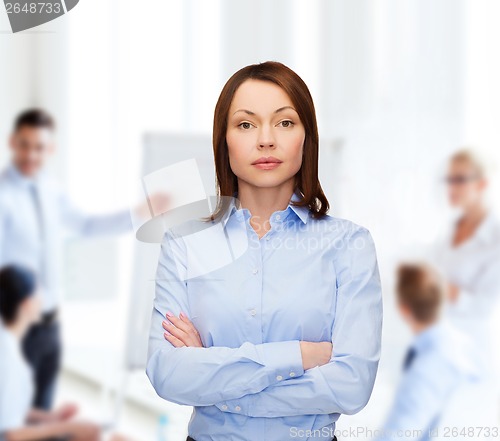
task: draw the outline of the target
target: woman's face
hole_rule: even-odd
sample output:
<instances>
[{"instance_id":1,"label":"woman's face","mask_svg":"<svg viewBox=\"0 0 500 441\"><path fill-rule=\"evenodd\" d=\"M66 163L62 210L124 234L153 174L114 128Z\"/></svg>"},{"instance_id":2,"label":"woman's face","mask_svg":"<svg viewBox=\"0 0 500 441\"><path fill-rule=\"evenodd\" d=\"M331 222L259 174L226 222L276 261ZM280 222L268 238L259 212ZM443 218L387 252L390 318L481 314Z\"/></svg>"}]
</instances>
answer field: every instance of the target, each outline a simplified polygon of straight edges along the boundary
<instances>
[{"instance_id":1,"label":"woman's face","mask_svg":"<svg viewBox=\"0 0 500 441\"><path fill-rule=\"evenodd\" d=\"M244 182L252 186L264 188L275 187L282 185L294 177L301 167L305 130L289 97L279 86L271 82L251 79L241 84L234 95L229 111L226 139L228 145L230 166L233 172L238 178L239 183Z\"/></svg>"},{"instance_id":2,"label":"woman's face","mask_svg":"<svg viewBox=\"0 0 500 441\"><path fill-rule=\"evenodd\" d=\"M448 196L450 204L454 207L465 209L474 205L481 200L486 183L478 174L474 166L468 160L455 160L450 163L447 176L448 188Z\"/></svg>"}]
</instances>

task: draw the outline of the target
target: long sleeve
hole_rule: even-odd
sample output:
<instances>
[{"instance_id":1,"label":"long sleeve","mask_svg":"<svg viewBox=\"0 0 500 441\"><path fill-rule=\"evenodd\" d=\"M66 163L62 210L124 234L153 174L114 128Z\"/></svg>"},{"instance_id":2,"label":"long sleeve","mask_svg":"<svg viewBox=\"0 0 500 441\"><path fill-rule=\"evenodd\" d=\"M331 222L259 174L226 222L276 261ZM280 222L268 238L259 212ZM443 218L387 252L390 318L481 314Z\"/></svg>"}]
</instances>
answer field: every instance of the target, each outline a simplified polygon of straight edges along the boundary
<instances>
[{"instance_id":1,"label":"long sleeve","mask_svg":"<svg viewBox=\"0 0 500 441\"><path fill-rule=\"evenodd\" d=\"M182 405L203 406L212 405L222 400L227 400L258 392L271 385L290 378L290 374L299 376L304 373L299 340L294 340L254 344L247 342L236 348L212 346L208 347L175 347L164 338L162 325L167 311L171 311L176 317L182 311L191 317L187 294L187 286L181 275L186 269L186 251L184 242L168 230L164 237L160 253L156 279L156 293L151 323L146 373L159 396L169 401Z\"/></svg>"},{"instance_id":2,"label":"long sleeve","mask_svg":"<svg viewBox=\"0 0 500 441\"><path fill-rule=\"evenodd\" d=\"M304 375L272 385L257 394L250 394L235 400L222 401L216 404L219 409L255 417L278 417L311 414L328 414L332 413L351 414L357 413L367 404L373 388L380 356L382 321L382 294L375 248L372 238L368 230L361 227L352 233L345 242L345 257L338 264L338 272L337 305L332 335L333 352L329 363L305 371Z\"/></svg>"},{"instance_id":3,"label":"long sleeve","mask_svg":"<svg viewBox=\"0 0 500 441\"><path fill-rule=\"evenodd\" d=\"M59 196L59 204L61 212L61 216L64 226L73 231L85 236L110 235L132 231L132 223L131 214L128 209L109 214L99 215L88 215L75 208L67 196L63 192Z\"/></svg>"}]
</instances>

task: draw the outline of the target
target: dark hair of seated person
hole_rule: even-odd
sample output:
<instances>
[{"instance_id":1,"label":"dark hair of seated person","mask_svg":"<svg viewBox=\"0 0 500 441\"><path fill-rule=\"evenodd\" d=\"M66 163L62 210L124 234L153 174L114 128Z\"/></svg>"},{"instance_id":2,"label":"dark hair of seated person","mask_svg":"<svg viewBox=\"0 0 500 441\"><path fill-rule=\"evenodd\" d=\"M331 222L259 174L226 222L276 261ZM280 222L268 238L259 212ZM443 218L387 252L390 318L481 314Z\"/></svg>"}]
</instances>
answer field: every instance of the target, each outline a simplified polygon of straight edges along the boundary
<instances>
[{"instance_id":1,"label":"dark hair of seated person","mask_svg":"<svg viewBox=\"0 0 500 441\"><path fill-rule=\"evenodd\" d=\"M19 265L8 265L0 268L0 317L5 325L9 325L15 322L20 306L25 299L33 295L36 289L36 278L33 271Z\"/></svg>"}]
</instances>

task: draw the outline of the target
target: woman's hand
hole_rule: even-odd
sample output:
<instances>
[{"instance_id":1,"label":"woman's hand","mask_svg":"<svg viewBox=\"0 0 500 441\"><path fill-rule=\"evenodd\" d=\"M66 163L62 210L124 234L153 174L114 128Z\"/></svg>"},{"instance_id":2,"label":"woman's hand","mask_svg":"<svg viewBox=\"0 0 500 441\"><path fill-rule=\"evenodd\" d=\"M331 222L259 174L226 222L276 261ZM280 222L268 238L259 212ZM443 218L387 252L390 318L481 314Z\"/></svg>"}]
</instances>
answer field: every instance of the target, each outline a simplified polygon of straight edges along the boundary
<instances>
[{"instance_id":1,"label":"woman's hand","mask_svg":"<svg viewBox=\"0 0 500 441\"><path fill-rule=\"evenodd\" d=\"M301 341L300 346L302 355L303 365L304 370L318 366L326 364L331 360L332 354L333 346L331 342L315 342Z\"/></svg>"},{"instance_id":2,"label":"woman's hand","mask_svg":"<svg viewBox=\"0 0 500 441\"><path fill-rule=\"evenodd\" d=\"M164 334L165 339L171 343L176 347L181 347L185 346L190 347L203 347L199 333L187 316L181 312L179 317L175 317L171 312L167 312L166 317L167 320L163 321L162 325L166 332Z\"/></svg>"}]
</instances>

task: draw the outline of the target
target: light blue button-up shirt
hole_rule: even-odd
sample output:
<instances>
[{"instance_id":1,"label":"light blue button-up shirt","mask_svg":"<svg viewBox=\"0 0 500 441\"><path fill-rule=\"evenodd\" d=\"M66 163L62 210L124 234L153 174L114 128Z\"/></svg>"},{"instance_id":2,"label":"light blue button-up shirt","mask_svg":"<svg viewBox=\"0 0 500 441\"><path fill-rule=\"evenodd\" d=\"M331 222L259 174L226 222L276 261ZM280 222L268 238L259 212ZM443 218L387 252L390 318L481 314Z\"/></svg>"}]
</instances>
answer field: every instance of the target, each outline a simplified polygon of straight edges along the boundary
<instances>
[{"instance_id":1,"label":"light blue button-up shirt","mask_svg":"<svg viewBox=\"0 0 500 441\"><path fill-rule=\"evenodd\" d=\"M393 404L383 428L379 432L376 441L405 441L409 440L427 441L446 434L444 427L439 427L441 418L450 404L453 397L457 398L461 387L468 384L477 384L481 377L481 370L477 360L475 345L468 336L461 332L447 319L442 320L430 326L416 336L412 344L416 354L410 366L405 372L400 381ZM463 420L463 426L474 426L475 424L469 420Z\"/></svg>"},{"instance_id":2,"label":"light blue button-up shirt","mask_svg":"<svg viewBox=\"0 0 500 441\"><path fill-rule=\"evenodd\" d=\"M0 266L11 263L15 263L30 267L37 272L41 285L42 310L49 311L57 307L59 300L59 279L60 257L59 248L62 231L69 231L86 236L132 231L132 223L129 210L111 214L98 216L82 213L73 206L66 194L56 182L43 172L32 178L24 177L12 163L0 175ZM33 193L35 189L40 205L40 213L37 209Z\"/></svg>"},{"instance_id":3,"label":"light blue button-up shirt","mask_svg":"<svg viewBox=\"0 0 500 441\"><path fill-rule=\"evenodd\" d=\"M315 220L307 208L290 205L284 210L274 212L270 219L271 229L260 239L249 223L251 215L248 209L237 209L233 202L220 222L192 221L166 232L160 252L148 355L147 374L158 395L174 403L195 406L188 428L189 435L198 441L247 440L332 439L339 415L357 413L367 404L373 388L380 356L382 317L382 294L374 243L368 230L349 221L330 216ZM163 337L162 323L168 310L177 316L182 311L190 318L200 334L204 347L175 347ZM303 370L300 340L313 342L332 341L333 349L330 363Z\"/></svg>"}]
</instances>

